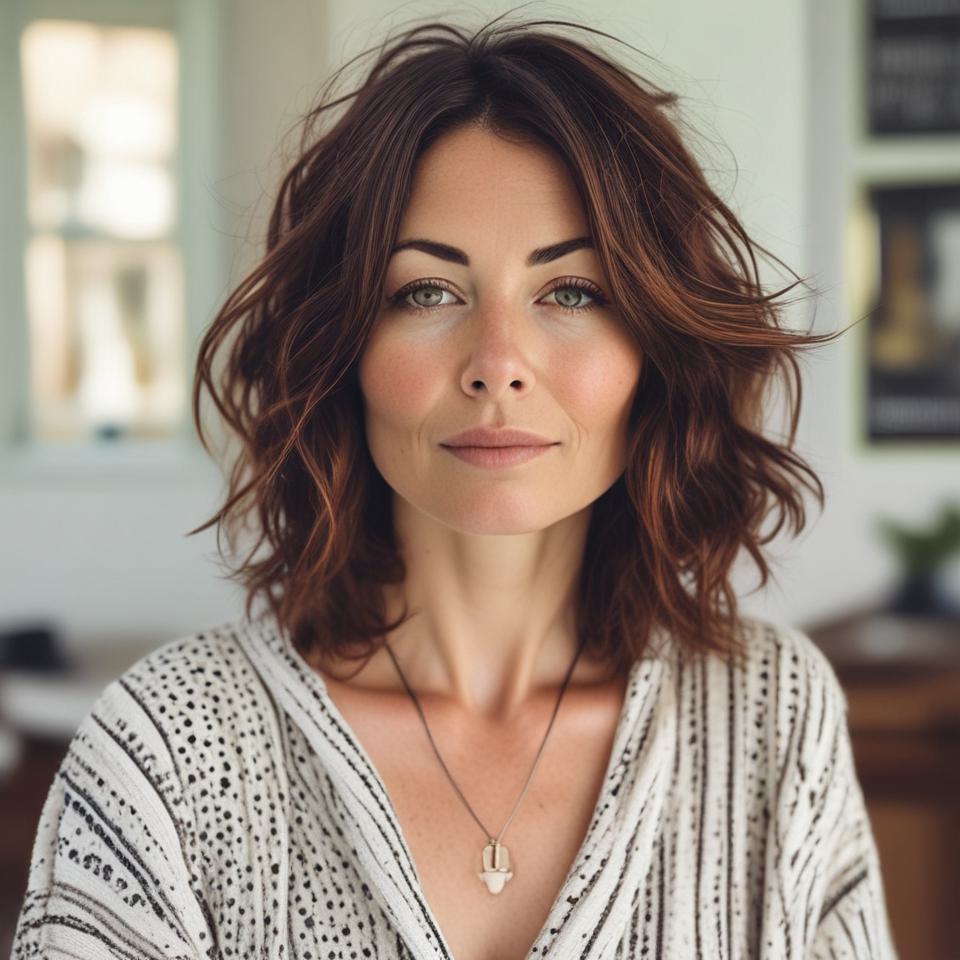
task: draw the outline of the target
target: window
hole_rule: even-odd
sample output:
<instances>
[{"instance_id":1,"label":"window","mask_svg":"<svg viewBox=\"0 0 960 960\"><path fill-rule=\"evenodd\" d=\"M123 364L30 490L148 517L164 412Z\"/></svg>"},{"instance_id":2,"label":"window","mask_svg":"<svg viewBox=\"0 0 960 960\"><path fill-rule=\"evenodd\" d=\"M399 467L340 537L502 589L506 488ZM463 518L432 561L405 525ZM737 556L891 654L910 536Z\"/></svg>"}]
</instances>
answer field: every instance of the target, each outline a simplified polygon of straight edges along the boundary
<instances>
[{"instance_id":1,"label":"window","mask_svg":"<svg viewBox=\"0 0 960 960\"><path fill-rule=\"evenodd\" d=\"M9 209L23 229L0 250L9 254L5 275L15 288L0 335L0 405L7 406L0 427L0 446L27 454L28 460L53 451L58 463L117 462L100 456L105 448L198 453L188 406L195 342L214 311L224 283L222 238L213 186L219 137L216 106L219 4L184 0L23 0L0 12L1 52L16 64L15 91L0 98L0 122L21 136L20 165L7 160L10 175L0 182L0 215Z\"/></svg>"},{"instance_id":2,"label":"window","mask_svg":"<svg viewBox=\"0 0 960 960\"><path fill-rule=\"evenodd\" d=\"M130 436L167 436L174 432L184 406L184 306L175 204L176 99L178 70L177 42L170 29L112 26L72 20L37 19L21 33L21 72L27 147L27 206L30 235L25 252L25 285L29 330L31 435L43 440Z\"/></svg>"}]
</instances>

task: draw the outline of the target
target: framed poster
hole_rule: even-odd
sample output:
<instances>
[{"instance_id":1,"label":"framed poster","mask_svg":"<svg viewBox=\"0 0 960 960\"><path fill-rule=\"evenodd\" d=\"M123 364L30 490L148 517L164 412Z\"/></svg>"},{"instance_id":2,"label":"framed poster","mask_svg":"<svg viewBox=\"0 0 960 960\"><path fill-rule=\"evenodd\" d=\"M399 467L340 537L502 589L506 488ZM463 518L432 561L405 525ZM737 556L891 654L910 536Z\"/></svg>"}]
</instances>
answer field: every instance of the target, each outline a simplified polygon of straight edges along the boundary
<instances>
[{"instance_id":1,"label":"framed poster","mask_svg":"<svg viewBox=\"0 0 960 960\"><path fill-rule=\"evenodd\" d=\"M869 186L867 190L868 203L877 229L879 268L867 323L865 431L868 442L899 441L960 440L960 180L943 184Z\"/></svg>"},{"instance_id":2,"label":"framed poster","mask_svg":"<svg viewBox=\"0 0 960 960\"><path fill-rule=\"evenodd\" d=\"M896 135L939 132L960 133L960 0L868 0L867 53L868 132L872 135Z\"/></svg>"}]
</instances>

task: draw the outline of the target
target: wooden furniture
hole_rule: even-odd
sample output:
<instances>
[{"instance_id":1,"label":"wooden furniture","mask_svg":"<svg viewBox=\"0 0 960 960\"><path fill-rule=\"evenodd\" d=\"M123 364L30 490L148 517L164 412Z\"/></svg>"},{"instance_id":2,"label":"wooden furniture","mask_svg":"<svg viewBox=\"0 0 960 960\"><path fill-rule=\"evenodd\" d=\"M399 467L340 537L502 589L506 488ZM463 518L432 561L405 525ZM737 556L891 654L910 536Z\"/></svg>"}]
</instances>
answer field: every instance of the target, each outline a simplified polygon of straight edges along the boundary
<instances>
[{"instance_id":1,"label":"wooden furniture","mask_svg":"<svg viewBox=\"0 0 960 960\"><path fill-rule=\"evenodd\" d=\"M878 611L864 610L834 621L804 628L831 661L847 695L849 724L856 766L879 852L887 906L897 950L902 960L946 960L960 957L960 629L960 620L893 617Z\"/></svg>"},{"instance_id":2,"label":"wooden furniture","mask_svg":"<svg viewBox=\"0 0 960 960\"><path fill-rule=\"evenodd\" d=\"M29 863L41 809L56 772L68 746L68 742L30 738L24 741L23 757L18 767L0 781L0 811L3 817L4 829L0 834L0 956L6 957L10 955L15 927L26 888Z\"/></svg>"}]
</instances>

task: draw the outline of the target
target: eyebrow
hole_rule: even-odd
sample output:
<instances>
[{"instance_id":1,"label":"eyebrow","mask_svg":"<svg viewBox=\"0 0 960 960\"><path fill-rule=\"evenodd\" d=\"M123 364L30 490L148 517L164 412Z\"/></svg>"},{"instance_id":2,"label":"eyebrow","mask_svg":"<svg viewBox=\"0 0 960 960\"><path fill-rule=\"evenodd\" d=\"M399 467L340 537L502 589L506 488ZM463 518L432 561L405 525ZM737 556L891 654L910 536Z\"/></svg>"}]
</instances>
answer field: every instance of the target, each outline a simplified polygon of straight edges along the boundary
<instances>
[{"instance_id":1,"label":"eyebrow","mask_svg":"<svg viewBox=\"0 0 960 960\"><path fill-rule=\"evenodd\" d=\"M415 238L398 243L391 252L391 256L404 249L416 249L447 261L469 266L470 262L468 255L462 250L450 245L422 238ZM528 267L542 265L581 248L594 248L592 237L582 236L535 249L529 254L525 262Z\"/></svg>"}]
</instances>

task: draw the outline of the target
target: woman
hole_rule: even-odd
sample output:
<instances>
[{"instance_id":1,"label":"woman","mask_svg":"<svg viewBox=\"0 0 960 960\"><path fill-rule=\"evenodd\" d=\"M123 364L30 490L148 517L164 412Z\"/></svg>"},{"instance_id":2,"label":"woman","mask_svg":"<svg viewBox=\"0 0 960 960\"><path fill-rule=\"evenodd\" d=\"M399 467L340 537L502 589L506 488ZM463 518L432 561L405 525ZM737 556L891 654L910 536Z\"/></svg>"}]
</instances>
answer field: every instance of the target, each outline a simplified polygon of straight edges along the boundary
<instances>
[{"instance_id":1,"label":"woman","mask_svg":"<svg viewBox=\"0 0 960 960\"><path fill-rule=\"evenodd\" d=\"M241 521L253 519L257 538L235 573L248 590L244 617L164 644L108 686L78 731L45 802L14 952L15 957L444 957L468 960L537 957L894 958L876 852L852 760L843 693L827 660L802 632L740 615L728 576L742 546L768 578L759 527L772 508L804 526L799 480L824 501L820 481L792 449L797 408L786 444L763 437L761 400L776 371L797 373L796 348L827 339L782 329L776 296L761 291L751 239L706 181L668 113L677 97L642 82L590 43L541 26L492 22L471 36L444 25L417 26L386 46L345 112L318 137L307 123L300 155L281 184L263 261L230 297L202 341L193 398L198 431L200 388L207 387L240 445L226 503L217 514L236 552ZM336 104L326 92L311 121ZM211 371L225 348L221 380Z\"/></svg>"}]
</instances>

